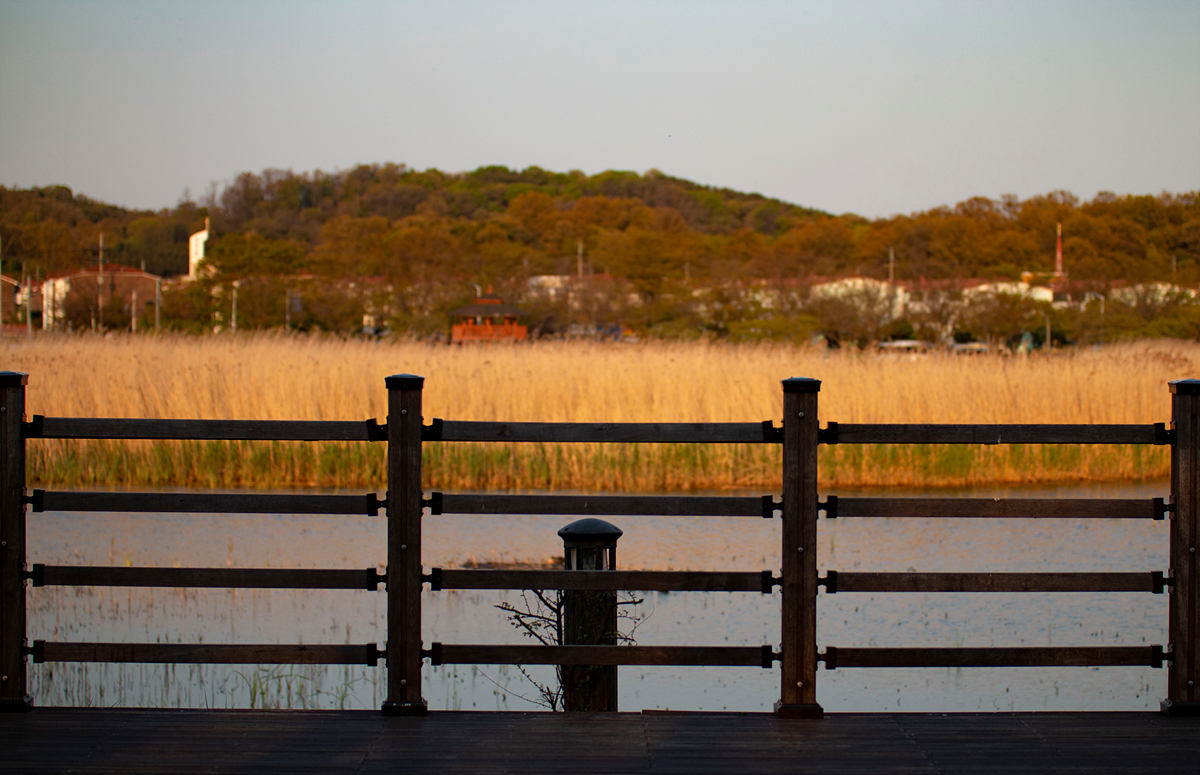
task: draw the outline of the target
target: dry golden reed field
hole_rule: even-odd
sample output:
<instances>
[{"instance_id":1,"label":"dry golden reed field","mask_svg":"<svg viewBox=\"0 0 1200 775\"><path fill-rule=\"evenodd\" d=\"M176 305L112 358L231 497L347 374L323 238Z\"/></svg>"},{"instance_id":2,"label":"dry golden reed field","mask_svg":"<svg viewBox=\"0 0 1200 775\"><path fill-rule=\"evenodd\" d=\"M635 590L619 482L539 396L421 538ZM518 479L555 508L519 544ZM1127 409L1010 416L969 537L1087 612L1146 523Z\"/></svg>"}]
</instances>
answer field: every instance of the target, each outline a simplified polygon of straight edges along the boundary
<instances>
[{"instance_id":1,"label":"dry golden reed field","mask_svg":"<svg viewBox=\"0 0 1200 775\"><path fill-rule=\"evenodd\" d=\"M27 413L51 416L354 420L386 417L385 375L407 372L424 375L424 416L459 420L720 422L781 420L781 380L794 375L821 379L820 420L844 422L1021 423L1169 423L1169 380L1195 377L1200 344L1169 341L1133 343L1028 356L885 355L795 347L681 343L608 344L564 342L468 347L266 334L200 337L55 335L6 340L0 350L0 369L28 372ZM671 490L757 488L779 489L779 449L772 445L592 445L425 444L425 486L461 489ZM237 442L70 442L39 440L29 443L29 479L41 485L268 487L315 486L383 490L384 444ZM822 446L822 486L961 486L966 484L1161 479L1170 472L1167 449L1120 446Z\"/></svg>"}]
</instances>

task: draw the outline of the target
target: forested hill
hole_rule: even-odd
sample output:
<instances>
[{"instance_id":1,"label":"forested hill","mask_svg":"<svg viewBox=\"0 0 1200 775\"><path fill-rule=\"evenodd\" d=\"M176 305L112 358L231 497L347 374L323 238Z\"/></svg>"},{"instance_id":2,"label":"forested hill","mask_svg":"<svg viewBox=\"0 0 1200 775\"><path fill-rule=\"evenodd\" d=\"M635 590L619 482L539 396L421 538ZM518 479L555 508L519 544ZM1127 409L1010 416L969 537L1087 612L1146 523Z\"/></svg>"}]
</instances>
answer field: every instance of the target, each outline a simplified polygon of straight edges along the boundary
<instances>
[{"instance_id":1,"label":"forested hill","mask_svg":"<svg viewBox=\"0 0 1200 775\"><path fill-rule=\"evenodd\" d=\"M1015 278L1023 271L1047 271L1053 267L1055 224L1062 222L1067 269L1072 279L1104 285L1113 281L1171 280L1184 285L1200 284L1200 197L1197 192L1148 196L1101 194L1086 203L1063 191L1022 200L977 198L919 213L876 220L828 213L756 195L705 186L656 172L553 173L533 166L520 172L493 165L458 175L385 163L334 173L267 170L260 174L244 173L217 193L155 212L129 210L98 202L61 186L27 189L0 188L0 223L5 273L47 274L94 264L99 233L105 233L105 260L168 275L187 271L187 236L212 218L211 260L224 277L308 272L341 279L374 276L399 282L510 283L535 275L575 272L581 248L585 269L630 281L648 300L674 284L813 278L840 275L887 276L891 250L896 279Z\"/></svg>"}]
</instances>

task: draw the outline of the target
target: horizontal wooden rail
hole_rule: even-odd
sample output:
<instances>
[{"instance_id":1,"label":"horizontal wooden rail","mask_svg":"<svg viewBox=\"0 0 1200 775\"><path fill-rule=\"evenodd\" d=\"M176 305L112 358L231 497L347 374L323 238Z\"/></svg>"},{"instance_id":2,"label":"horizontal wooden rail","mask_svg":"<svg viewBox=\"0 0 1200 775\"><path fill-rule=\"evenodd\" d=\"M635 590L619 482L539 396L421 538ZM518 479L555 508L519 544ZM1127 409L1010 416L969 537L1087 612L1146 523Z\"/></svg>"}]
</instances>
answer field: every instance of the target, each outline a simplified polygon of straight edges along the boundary
<instances>
[{"instance_id":1,"label":"horizontal wooden rail","mask_svg":"<svg viewBox=\"0 0 1200 775\"><path fill-rule=\"evenodd\" d=\"M1147 666L1160 668L1165 658L1162 646L1142 646L1138 647L1007 647L985 648L846 648L828 647L824 653L818 655L828 669L859 667L1016 667L1039 666Z\"/></svg>"},{"instance_id":2,"label":"horizontal wooden rail","mask_svg":"<svg viewBox=\"0 0 1200 775\"><path fill-rule=\"evenodd\" d=\"M769 572L623 571L619 570L591 571L559 570L463 570L434 568L428 578L433 590L452 589L517 589L683 591L725 591L770 592L775 581Z\"/></svg>"},{"instance_id":3,"label":"horizontal wooden rail","mask_svg":"<svg viewBox=\"0 0 1200 775\"><path fill-rule=\"evenodd\" d=\"M487 442L567 442L660 443L777 443L783 441L770 421L752 423L568 423L447 421L435 419L432 425L425 428L422 435L424 441Z\"/></svg>"},{"instance_id":4,"label":"horizontal wooden rail","mask_svg":"<svg viewBox=\"0 0 1200 775\"><path fill-rule=\"evenodd\" d=\"M432 514L537 514L605 516L610 515L705 516L771 517L775 511L782 509L782 504L769 495L758 497L580 495L512 495L434 493L424 504L430 507Z\"/></svg>"},{"instance_id":5,"label":"horizontal wooden rail","mask_svg":"<svg viewBox=\"0 0 1200 775\"><path fill-rule=\"evenodd\" d=\"M34 512L51 511L194 513L251 513L357 515L376 516L386 502L377 498L373 493L362 495L264 494L224 494L183 492L167 493L123 492L45 491L35 490L31 500Z\"/></svg>"},{"instance_id":6,"label":"horizontal wooden rail","mask_svg":"<svg viewBox=\"0 0 1200 775\"><path fill-rule=\"evenodd\" d=\"M428 654L433 665L451 664L644 665L749 666L770 667L773 656L770 646L753 647L673 646L615 646L461 645L434 643Z\"/></svg>"},{"instance_id":7,"label":"horizontal wooden rail","mask_svg":"<svg viewBox=\"0 0 1200 775\"><path fill-rule=\"evenodd\" d=\"M108 586L153 587L334 589L358 589L375 590L384 578L374 567L363 570L311 569L192 568L72 566L34 564L29 576L34 586Z\"/></svg>"},{"instance_id":8,"label":"horizontal wooden rail","mask_svg":"<svg viewBox=\"0 0 1200 775\"><path fill-rule=\"evenodd\" d=\"M821 509L829 518L854 517L936 517L959 518L1065 518L1088 519L1162 519L1170 507L1161 498L1149 499L945 498L839 497L832 496L819 504Z\"/></svg>"},{"instance_id":9,"label":"horizontal wooden rail","mask_svg":"<svg viewBox=\"0 0 1200 775\"><path fill-rule=\"evenodd\" d=\"M34 663L49 662L173 663L214 664L358 664L375 665L384 653L377 649L375 643L337 645L227 644L106 643L36 641L30 650Z\"/></svg>"},{"instance_id":10,"label":"horizontal wooden rail","mask_svg":"<svg viewBox=\"0 0 1200 775\"><path fill-rule=\"evenodd\" d=\"M821 432L820 442L832 444L862 443L893 444L1131 444L1164 445L1171 443L1171 432L1162 424L1122 425L983 424L870 424L830 423L828 428Z\"/></svg>"},{"instance_id":11,"label":"horizontal wooden rail","mask_svg":"<svg viewBox=\"0 0 1200 775\"><path fill-rule=\"evenodd\" d=\"M1161 593L1167 584L1161 572L1129 573L887 573L830 571L822 582L829 593L844 592L1148 592Z\"/></svg>"},{"instance_id":12,"label":"horizontal wooden rail","mask_svg":"<svg viewBox=\"0 0 1200 775\"><path fill-rule=\"evenodd\" d=\"M25 426L25 438L91 439L230 440L359 441L383 441L386 437L385 426L378 425L374 419L363 421L289 421L93 418L47 417L36 415Z\"/></svg>"}]
</instances>

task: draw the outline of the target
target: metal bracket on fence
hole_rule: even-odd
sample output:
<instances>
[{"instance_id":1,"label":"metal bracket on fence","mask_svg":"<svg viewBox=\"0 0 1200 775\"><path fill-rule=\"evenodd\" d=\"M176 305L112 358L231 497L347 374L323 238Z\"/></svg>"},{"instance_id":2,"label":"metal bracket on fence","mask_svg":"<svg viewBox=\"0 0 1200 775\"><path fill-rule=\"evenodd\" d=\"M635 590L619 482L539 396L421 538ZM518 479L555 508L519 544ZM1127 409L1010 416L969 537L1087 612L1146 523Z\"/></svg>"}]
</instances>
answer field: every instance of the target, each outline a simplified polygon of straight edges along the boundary
<instances>
[{"instance_id":1,"label":"metal bracket on fence","mask_svg":"<svg viewBox=\"0 0 1200 775\"><path fill-rule=\"evenodd\" d=\"M30 495L22 495L22 503L31 504L33 513L44 512L44 500L45 490L41 489L33 489Z\"/></svg>"},{"instance_id":2,"label":"metal bracket on fence","mask_svg":"<svg viewBox=\"0 0 1200 775\"><path fill-rule=\"evenodd\" d=\"M367 645L369 650L373 651L374 657L376 661L382 659L386 661L387 657L387 651L386 646L384 649L380 649L373 643Z\"/></svg>"},{"instance_id":3,"label":"metal bracket on fence","mask_svg":"<svg viewBox=\"0 0 1200 775\"><path fill-rule=\"evenodd\" d=\"M1163 520L1167 512L1173 512L1177 509L1174 503L1166 503L1163 498L1154 498L1152 501L1153 520Z\"/></svg>"},{"instance_id":4,"label":"metal bracket on fence","mask_svg":"<svg viewBox=\"0 0 1200 775\"><path fill-rule=\"evenodd\" d=\"M421 441L441 441L443 436L443 420L439 418L433 418L429 426L422 425L421 430Z\"/></svg>"},{"instance_id":5,"label":"metal bracket on fence","mask_svg":"<svg viewBox=\"0 0 1200 775\"><path fill-rule=\"evenodd\" d=\"M765 669L771 669L775 660L781 660L782 654L774 651L771 645L765 644L761 646L761 666Z\"/></svg>"},{"instance_id":6,"label":"metal bracket on fence","mask_svg":"<svg viewBox=\"0 0 1200 775\"><path fill-rule=\"evenodd\" d=\"M30 422L22 422L22 433L24 438L39 438L43 437L43 427L44 415L32 415Z\"/></svg>"},{"instance_id":7,"label":"metal bracket on fence","mask_svg":"<svg viewBox=\"0 0 1200 775\"><path fill-rule=\"evenodd\" d=\"M32 646L22 646L22 654L32 656L34 663L44 663L44 641L40 640L35 640Z\"/></svg>"},{"instance_id":8,"label":"metal bracket on fence","mask_svg":"<svg viewBox=\"0 0 1200 775\"><path fill-rule=\"evenodd\" d=\"M421 502L422 507L429 507L431 515L438 515L442 514L443 502L443 493L434 491L429 499L422 499Z\"/></svg>"},{"instance_id":9,"label":"metal bracket on fence","mask_svg":"<svg viewBox=\"0 0 1200 775\"><path fill-rule=\"evenodd\" d=\"M371 442L382 441L387 441L387 427L386 423L380 425L373 417L365 421L367 440Z\"/></svg>"},{"instance_id":10,"label":"metal bracket on fence","mask_svg":"<svg viewBox=\"0 0 1200 775\"><path fill-rule=\"evenodd\" d=\"M817 656L818 660L823 662L826 670L833 670L837 669L837 647L827 646L825 652L819 652Z\"/></svg>"},{"instance_id":11,"label":"metal bracket on fence","mask_svg":"<svg viewBox=\"0 0 1200 775\"><path fill-rule=\"evenodd\" d=\"M771 519L776 511L780 512L782 517L783 505L783 501L782 497L777 502L772 495L763 495L761 500L762 506L762 517L765 519Z\"/></svg>"},{"instance_id":12,"label":"metal bracket on fence","mask_svg":"<svg viewBox=\"0 0 1200 775\"><path fill-rule=\"evenodd\" d=\"M373 516L377 516L380 509L386 508L387 504L387 495L385 491L384 499L379 499L375 493L367 493L365 496L367 514Z\"/></svg>"},{"instance_id":13,"label":"metal bracket on fence","mask_svg":"<svg viewBox=\"0 0 1200 775\"><path fill-rule=\"evenodd\" d=\"M1175 445L1177 442L1177 432L1175 428L1167 429L1164 423L1153 423L1154 435L1154 445Z\"/></svg>"},{"instance_id":14,"label":"metal bracket on fence","mask_svg":"<svg viewBox=\"0 0 1200 775\"><path fill-rule=\"evenodd\" d=\"M386 583L386 574L380 574L375 567L365 569L365 588L369 590L376 590L381 582Z\"/></svg>"},{"instance_id":15,"label":"metal bracket on fence","mask_svg":"<svg viewBox=\"0 0 1200 775\"><path fill-rule=\"evenodd\" d=\"M442 568L432 568L430 574L421 574L421 582L430 584L431 591L438 591L442 590Z\"/></svg>"},{"instance_id":16,"label":"metal bracket on fence","mask_svg":"<svg viewBox=\"0 0 1200 775\"><path fill-rule=\"evenodd\" d=\"M1151 645L1151 657L1149 661L1149 666L1155 668L1162 668L1164 662L1168 662L1172 661L1173 653L1164 650L1163 646L1159 645Z\"/></svg>"},{"instance_id":17,"label":"metal bracket on fence","mask_svg":"<svg viewBox=\"0 0 1200 775\"><path fill-rule=\"evenodd\" d=\"M839 443L838 434L838 422L827 422L827 427L823 429L818 428L818 444L835 445Z\"/></svg>"},{"instance_id":18,"label":"metal bracket on fence","mask_svg":"<svg viewBox=\"0 0 1200 775\"><path fill-rule=\"evenodd\" d=\"M438 666L443 664L442 643L438 642L433 642L430 649L421 649L421 658L430 658L432 666Z\"/></svg>"},{"instance_id":19,"label":"metal bracket on fence","mask_svg":"<svg viewBox=\"0 0 1200 775\"><path fill-rule=\"evenodd\" d=\"M829 570L824 577L818 577L818 586L823 586L828 594L835 594L837 591L837 586L838 572L835 570Z\"/></svg>"},{"instance_id":20,"label":"metal bracket on fence","mask_svg":"<svg viewBox=\"0 0 1200 775\"><path fill-rule=\"evenodd\" d=\"M763 434L763 441L766 443L783 443L784 439L784 430L782 427L776 428L771 420L766 420L762 422Z\"/></svg>"},{"instance_id":21,"label":"metal bracket on fence","mask_svg":"<svg viewBox=\"0 0 1200 775\"><path fill-rule=\"evenodd\" d=\"M763 594L771 594L775 586L782 586L783 581L782 577L775 577L770 570L763 570L761 573L761 590Z\"/></svg>"},{"instance_id":22,"label":"metal bracket on fence","mask_svg":"<svg viewBox=\"0 0 1200 775\"><path fill-rule=\"evenodd\" d=\"M827 519L836 519L838 516L838 496L827 496L826 501L818 501L818 511L823 511Z\"/></svg>"},{"instance_id":23,"label":"metal bracket on fence","mask_svg":"<svg viewBox=\"0 0 1200 775\"><path fill-rule=\"evenodd\" d=\"M1162 594L1166 586L1174 587L1176 580L1172 577L1165 577L1161 571L1153 571L1151 574L1152 589L1154 594Z\"/></svg>"},{"instance_id":24,"label":"metal bracket on fence","mask_svg":"<svg viewBox=\"0 0 1200 775\"><path fill-rule=\"evenodd\" d=\"M27 579L32 581L32 586L36 587L40 587L44 586L44 564L33 564L31 571L22 571L22 578Z\"/></svg>"}]
</instances>

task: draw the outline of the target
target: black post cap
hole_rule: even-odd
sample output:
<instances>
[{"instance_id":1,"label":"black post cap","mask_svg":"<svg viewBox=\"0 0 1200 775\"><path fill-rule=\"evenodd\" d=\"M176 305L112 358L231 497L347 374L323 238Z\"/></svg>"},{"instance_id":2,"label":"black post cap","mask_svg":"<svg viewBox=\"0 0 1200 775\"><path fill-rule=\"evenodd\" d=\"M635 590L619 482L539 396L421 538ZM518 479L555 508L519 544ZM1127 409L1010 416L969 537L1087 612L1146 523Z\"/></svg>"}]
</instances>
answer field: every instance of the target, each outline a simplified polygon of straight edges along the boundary
<instances>
[{"instance_id":1,"label":"black post cap","mask_svg":"<svg viewBox=\"0 0 1200 775\"><path fill-rule=\"evenodd\" d=\"M423 388L424 377L411 374L400 374L386 377L385 382L387 390L419 390Z\"/></svg>"},{"instance_id":2,"label":"black post cap","mask_svg":"<svg viewBox=\"0 0 1200 775\"><path fill-rule=\"evenodd\" d=\"M15 387L27 385L28 379L28 374L24 373L8 371L0 372L0 387Z\"/></svg>"},{"instance_id":3,"label":"black post cap","mask_svg":"<svg viewBox=\"0 0 1200 775\"><path fill-rule=\"evenodd\" d=\"M623 531L616 526L606 521L594 518L584 518L571 523L560 529L557 533L565 542L582 543L611 543L614 547L618 539L623 535Z\"/></svg>"},{"instance_id":4,"label":"black post cap","mask_svg":"<svg viewBox=\"0 0 1200 775\"><path fill-rule=\"evenodd\" d=\"M785 393L817 393L820 389L821 381L816 379L795 377L787 379L782 382Z\"/></svg>"},{"instance_id":5,"label":"black post cap","mask_svg":"<svg viewBox=\"0 0 1200 775\"><path fill-rule=\"evenodd\" d=\"M1193 396L1200 395L1200 380L1192 379L1181 380L1169 382L1169 386L1171 394Z\"/></svg>"}]
</instances>

